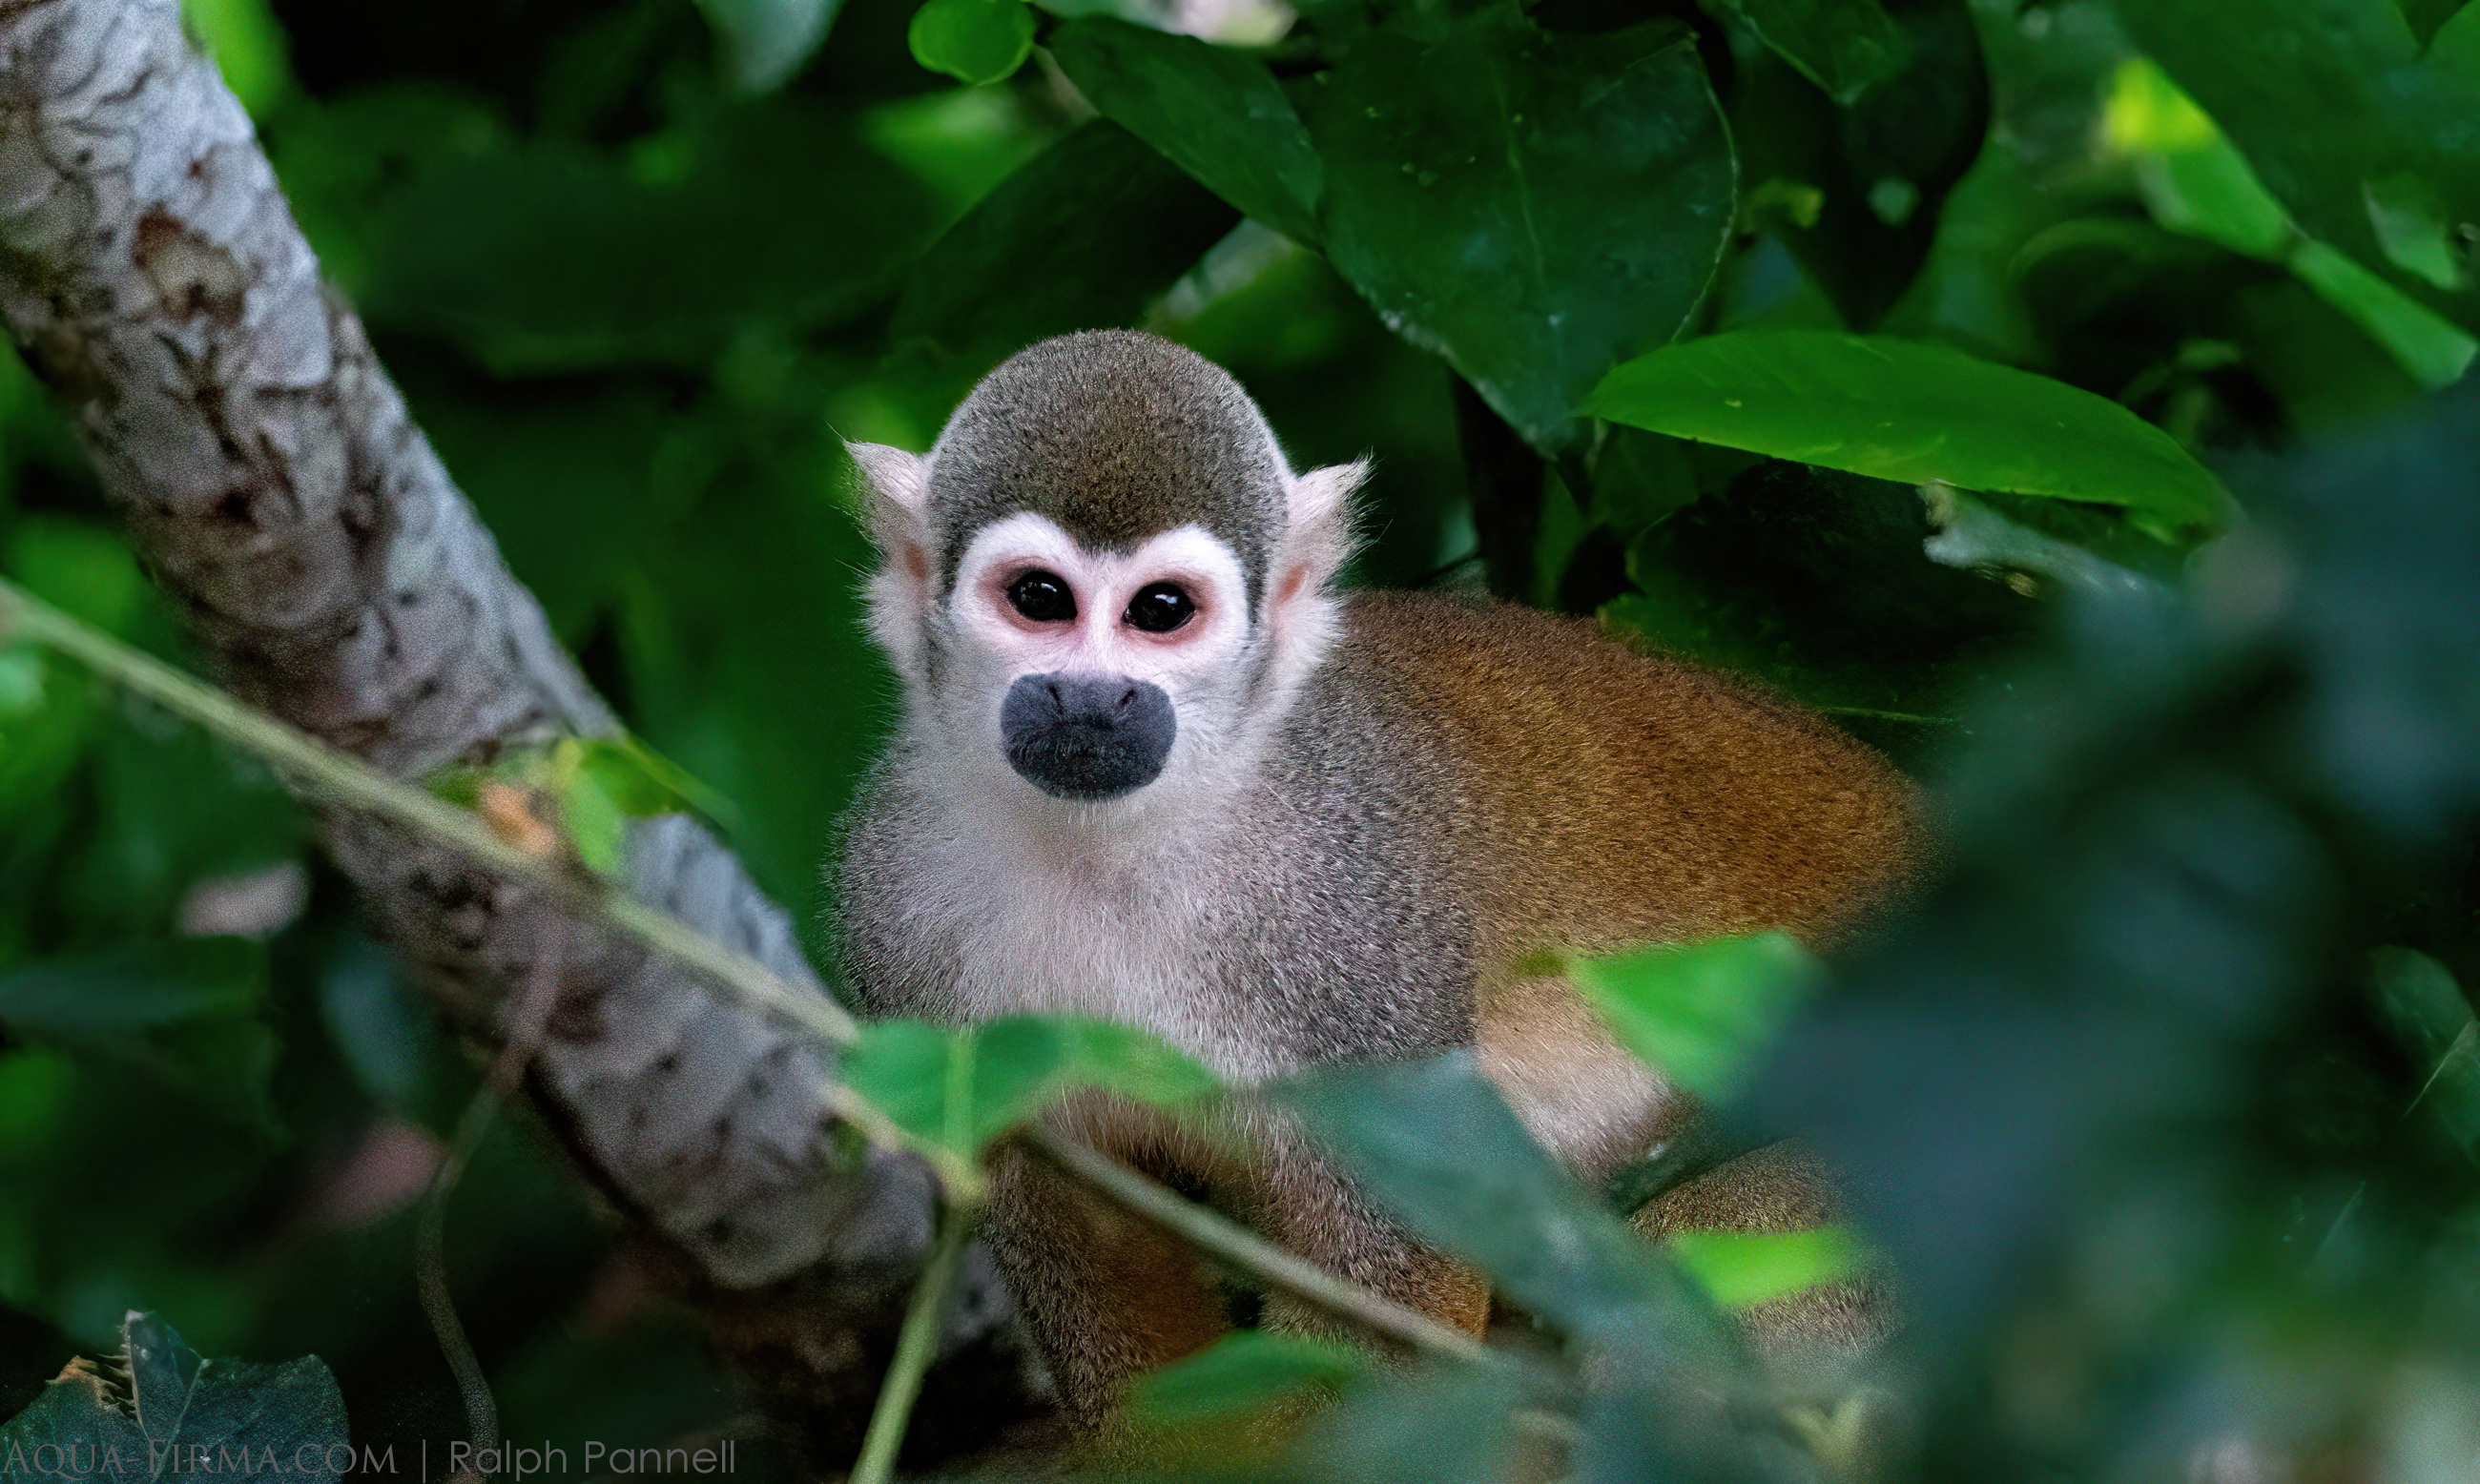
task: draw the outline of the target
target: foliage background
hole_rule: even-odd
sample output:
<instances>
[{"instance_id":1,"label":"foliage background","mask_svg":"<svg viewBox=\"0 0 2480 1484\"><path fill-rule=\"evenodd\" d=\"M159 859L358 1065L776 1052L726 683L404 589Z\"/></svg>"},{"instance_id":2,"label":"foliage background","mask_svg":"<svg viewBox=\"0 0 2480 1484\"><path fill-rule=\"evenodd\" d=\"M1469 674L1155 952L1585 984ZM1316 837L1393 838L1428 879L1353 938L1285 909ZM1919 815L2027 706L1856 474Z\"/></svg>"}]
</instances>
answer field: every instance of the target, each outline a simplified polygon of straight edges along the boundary
<instances>
[{"instance_id":1,"label":"foliage background","mask_svg":"<svg viewBox=\"0 0 2480 1484\"><path fill-rule=\"evenodd\" d=\"M738 805L726 832L761 882L825 940L817 864L891 700L853 604L866 551L847 514L842 437L922 448L972 379L1026 340L1085 324L1143 323L1230 367L1305 465L1377 454L1358 582L1471 584L1604 619L1820 704L1949 794L1963 872L1788 1036L1747 1115L1801 1118L1873 1181L1862 1206L1916 1287L1929 1471L1958 1477L2169 1476L2194 1444L2248 1430L2293 1443L2310 1468L2446 1480L2480 1469L2473 1185L2471 814L2475 469L2469 363L2480 16L2390 0L1831 4L1549 0L1530 9L1323 0L1261 55L1305 117L1324 203L1259 133L1216 142L1212 93L1149 104L1144 44L1097 18L1039 17L1045 47L1004 81L966 88L915 63L906 0L452 0L414 9L196 0L191 17L257 119L298 217L519 576L635 731ZM413 1298L411 1185L477 1077L359 928L287 801L250 765L28 651L0 651L0 1417L139 1306L163 1312L204 1353L328 1360L364 1443L454 1435L459 1409ZM1755 327L1873 329L2034 370L2130 407L2228 475L2256 533L2198 567L2199 530L2108 505L1984 496L2001 535L1948 566L1912 487L1568 417L1609 365L1671 338ZM733 1425L746 1404L531 1130L498 1130L451 1215L450 1265L511 1437L659 1443ZM40 389L13 358L0 366L0 572L167 655L180 645ZM1439 261L1437 222L1509 208L1489 183L1441 205L1410 153L1458 150L1456 99L1493 83L1543 113L1617 78L1661 141L1587 138L1525 182L1532 258ZM257 935L185 933L248 906L237 879L278 901ZM2190 588L2192 599L2076 600L2125 572ZM1645 148L1672 163L1650 193L1609 185Z\"/></svg>"}]
</instances>

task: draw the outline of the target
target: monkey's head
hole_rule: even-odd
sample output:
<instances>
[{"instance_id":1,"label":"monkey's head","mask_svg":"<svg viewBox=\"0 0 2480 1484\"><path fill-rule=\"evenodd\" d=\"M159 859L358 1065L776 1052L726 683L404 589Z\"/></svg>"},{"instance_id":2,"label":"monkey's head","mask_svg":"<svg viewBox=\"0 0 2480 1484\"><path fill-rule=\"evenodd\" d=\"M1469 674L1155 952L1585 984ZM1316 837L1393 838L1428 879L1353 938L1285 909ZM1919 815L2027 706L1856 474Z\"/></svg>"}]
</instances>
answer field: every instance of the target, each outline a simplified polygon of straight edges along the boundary
<instances>
[{"instance_id":1,"label":"monkey's head","mask_svg":"<svg viewBox=\"0 0 2480 1484\"><path fill-rule=\"evenodd\" d=\"M1332 637L1336 604L1328 585L1351 550L1349 497L1366 466L1337 466L1294 475L1256 405L1228 374L1189 350L1147 334L1099 330L1043 341L996 368L960 405L927 456L865 443L848 446L865 480L869 525L883 561L869 587L872 629L906 683L908 727L946 763L989 775L991 784L1076 801L1120 800L1165 780L1237 776L1232 755L1262 743Z\"/></svg>"}]
</instances>

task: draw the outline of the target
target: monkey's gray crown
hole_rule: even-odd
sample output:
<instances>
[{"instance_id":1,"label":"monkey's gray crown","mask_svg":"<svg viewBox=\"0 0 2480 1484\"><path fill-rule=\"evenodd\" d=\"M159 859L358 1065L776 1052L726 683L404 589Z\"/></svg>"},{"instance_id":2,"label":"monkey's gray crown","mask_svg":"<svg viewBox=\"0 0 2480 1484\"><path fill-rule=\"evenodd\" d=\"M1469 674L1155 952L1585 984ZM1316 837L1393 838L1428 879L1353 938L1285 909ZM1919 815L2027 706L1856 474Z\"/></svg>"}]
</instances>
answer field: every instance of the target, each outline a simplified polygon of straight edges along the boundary
<instances>
[{"instance_id":1,"label":"monkey's gray crown","mask_svg":"<svg viewBox=\"0 0 2480 1484\"><path fill-rule=\"evenodd\" d=\"M1153 535L1195 523L1231 547L1241 561L1253 611L1261 593L1270 541L1283 520L1286 472L1271 433L1246 392L1226 371L1186 348L1146 333L1088 331L1045 341L1016 355L990 373L956 410L933 451L929 510L940 550L942 587L952 585L964 547L983 525L1023 510L1045 515L1091 550L1124 551Z\"/></svg>"}]
</instances>

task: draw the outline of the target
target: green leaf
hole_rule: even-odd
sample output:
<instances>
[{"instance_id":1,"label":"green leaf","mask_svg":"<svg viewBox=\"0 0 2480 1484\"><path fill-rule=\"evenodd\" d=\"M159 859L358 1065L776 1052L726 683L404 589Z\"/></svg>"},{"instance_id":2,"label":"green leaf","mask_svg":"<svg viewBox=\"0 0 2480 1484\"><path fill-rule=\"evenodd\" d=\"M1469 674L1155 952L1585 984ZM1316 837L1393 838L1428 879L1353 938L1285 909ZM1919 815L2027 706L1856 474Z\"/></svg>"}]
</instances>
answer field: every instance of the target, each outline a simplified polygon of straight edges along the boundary
<instances>
[{"instance_id":1,"label":"green leaf","mask_svg":"<svg viewBox=\"0 0 2480 1484\"><path fill-rule=\"evenodd\" d=\"M1563 448L1576 439L1575 405L1616 362L1670 341L1704 296L1731 230L1735 168L1723 122L1689 37L1661 22L1597 35L1545 35L1511 5L1463 16L1434 32L1412 15L1368 33L1303 89L1308 124L1328 171L1323 232L1329 258L1400 335L1445 357L1516 430L1544 449Z\"/></svg>"},{"instance_id":2,"label":"green leaf","mask_svg":"<svg viewBox=\"0 0 2480 1484\"><path fill-rule=\"evenodd\" d=\"M1868 1251L1853 1234L1843 1228L1830 1226L1806 1231L1783 1233L1682 1232L1671 1235L1667 1243L1683 1268L1723 1308L1740 1309L1854 1275L1866 1266Z\"/></svg>"},{"instance_id":3,"label":"green leaf","mask_svg":"<svg viewBox=\"0 0 2480 1484\"><path fill-rule=\"evenodd\" d=\"M1568 974L1631 1052L1710 1102L1726 1102L1738 1091L1753 1062L1822 980L1821 965L1787 933L1773 932L1571 961Z\"/></svg>"},{"instance_id":4,"label":"green leaf","mask_svg":"<svg viewBox=\"0 0 2480 1484\"><path fill-rule=\"evenodd\" d=\"M2333 244L2404 292L2468 329L2480 330L2480 284L2473 271L2470 243L2455 236L2464 223L2480 223L2480 133L2468 125L2480 113L2480 78L2441 56L2424 57L2394 0L2149 0L2119 12L2128 33L2228 134L2271 192L2312 236ZM2380 224L2387 214L2401 217L2416 198L2429 225L2407 235L2419 243L2404 257L2387 251L2387 236L2404 242L2406 223ZM2431 281L2439 249L2450 254L2451 289Z\"/></svg>"},{"instance_id":5,"label":"green leaf","mask_svg":"<svg viewBox=\"0 0 2480 1484\"><path fill-rule=\"evenodd\" d=\"M1096 325L1130 324L1237 223L1237 213L1115 122L1098 119L1078 127L1002 182L924 253L898 301L890 334L897 344L918 337L959 353L971 349L1010 350L1050 335Z\"/></svg>"},{"instance_id":6,"label":"green leaf","mask_svg":"<svg viewBox=\"0 0 2480 1484\"><path fill-rule=\"evenodd\" d=\"M2389 946L2373 950L2369 959L2370 978L2379 1007L2423 1077L2414 1104L2437 1117L2466 1151L2480 1159L2480 1025L2450 971L2434 959L2408 948Z\"/></svg>"},{"instance_id":7,"label":"green leaf","mask_svg":"<svg viewBox=\"0 0 2480 1484\"><path fill-rule=\"evenodd\" d=\"M1467 1052L1424 1061L1321 1067L1269 1085L1276 1102L1299 1115L1370 1193L1426 1241L1473 1263L1508 1296L1536 1316L1580 1337L1624 1343L1683 1318L1680 1285L1642 1241L1554 1163L1529 1136Z\"/></svg>"},{"instance_id":8,"label":"green leaf","mask_svg":"<svg viewBox=\"0 0 2480 1484\"><path fill-rule=\"evenodd\" d=\"M2397 5L2419 44L2424 48L2432 42L2438 31L2463 10L2468 0L2396 0Z\"/></svg>"},{"instance_id":9,"label":"green leaf","mask_svg":"<svg viewBox=\"0 0 2480 1484\"><path fill-rule=\"evenodd\" d=\"M912 1019L870 1022L841 1066L846 1082L917 1139L970 1159L995 1136L1027 1118L1064 1091L1088 1087L1159 1107L1174 1107L1210 1092L1217 1085L1212 1075L1194 1060L1150 1033L1110 1022L1076 1016L1014 1016L953 1032Z\"/></svg>"},{"instance_id":10,"label":"green leaf","mask_svg":"<svg viewBox=\"0 0 2480 1484\"><path fill-rule=\"evenodd\" d=\"M924 67L955 77L971 86L1000 81L1014 74L1031 53L1035 31L1033 16L1023 0L928 0L913 16L907 35L913 57Z\"/></svg>"},{"instance_id":11,"label":"green leaf","mask_svg":"<svg viewBox=\"0 0 2480 1484\"><path fill-rule=\"evenodd\" d=\"M1098 15L1068 21L1053 33L1047 46L1060 66L1093 105L1248 216L1303 243L1317 243L1315 211L1323 192L1324 168L1289 98L1261 61L1239 51Z\"/></svg>"},{"instance_id":12,"label":"green leaf","mask_svg":"<svg viewBox=\"0 0 2480 1484\"><path fill-rule=\"evenodd\" d=\"M103 1364L76 1361L22 1412L0 1427L0 1476L32 1478L54 1471L30 1466L39 1448L74 1449L75 1458L98 1460L91 1471L98 1477L144 1479L164 1475L169 1460L248 1461L247 1472L279 1472L291 1479L316 1480L345 1477L357 1460L350 1456L346 1411L333 1376L316 1356L272 1366L222 1358L207 1363L156 1315L132 1311L122 1324L122 1354Z\"/></svg>"},{"instance_id":13,"label":"green leaf","mask_svg":"<svg viewBox=\"0 0 2480 1484\"><path fill-rule=\"evenodd\" d=\"M2228 500L2216 480L2165 433L2106 399L2043 376L1983 362L1946 347L1887 337L1797 330L1743 330L1700 339L1640 357L1609 374L1585 405L1593 414L1652 430L1877 477L2126 506L2146 529L2164 538L2220 525Z\"/></svg>"},{"instance_id":14,"label":"green leaf","mask_svg":"<svg viewBox=\"0 0 2480 1484\"><path fill-rule=\"evenodd\" d=\"M1894 75L1904 64L1905 49L1902 34L1876 0L1722 0L1764 42L1836 100L1847 105L1872 86Z\"/></svg>"},{"instance_id":15,"label":"green leaf","mask_svg":"<svg viewBox=\"0 0 2480 1484\"><path fill-rule=\"evenodd\" d=\"M1322 1338L1255 1329L1235 1331L1205 1349L1149 1374L1138 1383L1131 1396L1131 1419L1142 1425L1165 1426L1225 1417L1264 1407L1303 1394L1330 1392L1369 1372L1373 1359L1369 1352Z\"/></svg>"},{"instance_id":16,"label":"green leaf","mask_svg":"<svg viewBox=\"0 0 2480 1484\"><path fill-rule=\"evenodd\" d=\"M2284 263L2323 298L2358 323L2424 386L2435 390L2457 381L2480 350L2480 343L2338 250L2302 234L2221 131L2154 63L2140 58L2125 62L2114 76L2104 115L2105 138L2134 154L2139 185L2153 217L2164 226L2248 255ZM2368 203L2381 246L2390 259L2439 288L2453 288L2460 267L2424 191L2390 182L2370 185Z\"/></svg>"},{"instance_id":17,"label":"green leaf","mask_svg":"<svg viewBox=\"0 0 2480 1484\"><path fill-rule=\"evenodd\" d=\"M252 116L261 117L291 90L287 35L266 0L181 0L184 19L217 66L227 87Z\"/></svg>"},{"instance_id":18,"label":"green leaf","mask_svg":"<svg viewBox=\"0 0 2480 1484\"><path fill-rule=\"evenodd\" d=\"M790 78L819 46L839 10L842 0L699 0L699 7L724 44L727 72L735 87L746 92L767 92Z\"/></svg>"},{"instance_id":19,"label":"green leaf","mask_svg":"<svg viewBox=\"0 0 2480 1484\"><path fill-rule=\"evenodd\" d=\"M270 1084L277 1049L274 1034L262 1017L267 969L265 945L236 937L219 936L158 943L106 953L38 960L0 976L0 1022L14 1036L47 1041L137 1070L180 1090L237 1122L273 1127Z\"/></svg>"}]
</instances>

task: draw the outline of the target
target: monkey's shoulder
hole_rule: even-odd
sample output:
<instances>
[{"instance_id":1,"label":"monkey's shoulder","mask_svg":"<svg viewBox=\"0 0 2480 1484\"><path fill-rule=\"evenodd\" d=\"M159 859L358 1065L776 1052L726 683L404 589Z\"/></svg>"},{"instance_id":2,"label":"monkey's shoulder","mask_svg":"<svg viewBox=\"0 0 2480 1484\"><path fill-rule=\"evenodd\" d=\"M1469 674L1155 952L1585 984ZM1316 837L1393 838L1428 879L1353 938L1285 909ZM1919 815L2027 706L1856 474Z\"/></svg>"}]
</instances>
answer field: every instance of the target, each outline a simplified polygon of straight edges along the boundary
<instances>
[{"instance_id":1,"label":"monkey's shoulder","mask_svg":"<svg viewBox=\"0 0 2480 1484\"><path fill-rule=\"evenodd\" d=\"M1630 648L1589 623L1504 603L1426 594L1360 593L1347 599L1334 663L1393 708L1423 718L1477 817L1505 898L1500 914L1586 939L1785 927L1829 934L1849 923L1908 871L1914 855L1912 787L1880 756L1801 707L1712 671Z\"/></svg>"}]
</instances>

